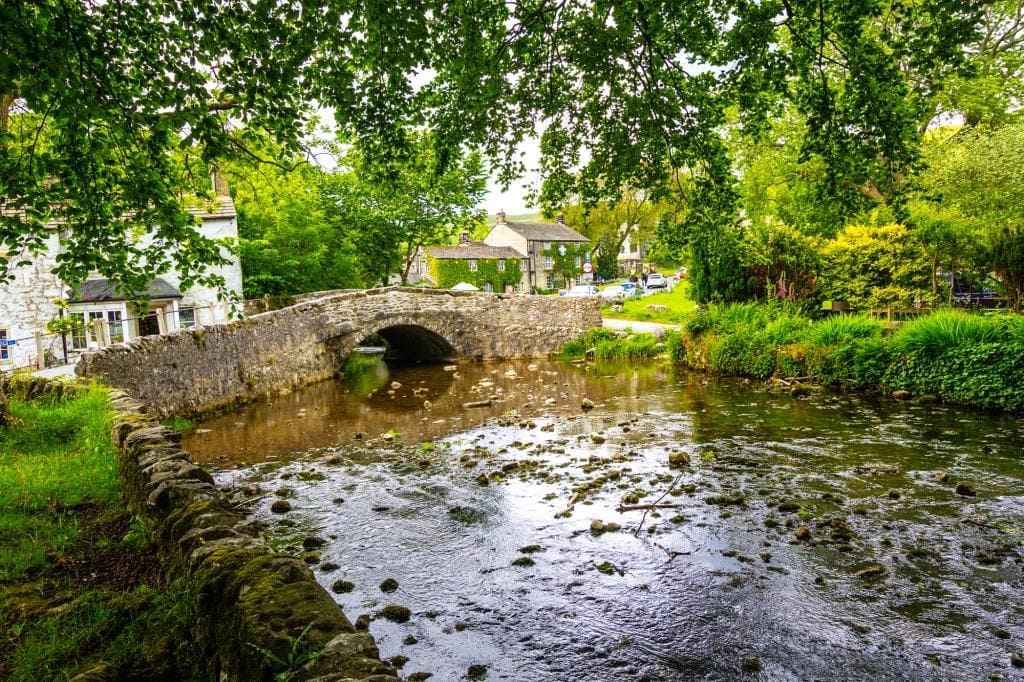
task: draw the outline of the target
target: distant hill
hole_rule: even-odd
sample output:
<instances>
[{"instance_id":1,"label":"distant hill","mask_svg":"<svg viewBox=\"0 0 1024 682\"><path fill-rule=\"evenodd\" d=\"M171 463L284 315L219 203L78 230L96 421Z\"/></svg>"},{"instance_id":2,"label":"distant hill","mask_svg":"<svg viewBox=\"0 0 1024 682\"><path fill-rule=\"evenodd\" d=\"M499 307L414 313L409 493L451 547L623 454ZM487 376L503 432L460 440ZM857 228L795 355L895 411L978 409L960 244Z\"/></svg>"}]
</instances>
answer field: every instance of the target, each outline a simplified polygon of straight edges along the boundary
<instances>
[{"instance_id":1,"label":"distant hill","mask_svg":"<svg viewBox=\"0 0 1024 682\"><path fill-rule=\"evenodd\" d=\"M534 213L510 215L506 215L506 221L511 222L550 222L543 218L540 212L534 212ZM488 215L489 225L493 225L496 221L496 214Z\"/></svg>"}]
</instances>

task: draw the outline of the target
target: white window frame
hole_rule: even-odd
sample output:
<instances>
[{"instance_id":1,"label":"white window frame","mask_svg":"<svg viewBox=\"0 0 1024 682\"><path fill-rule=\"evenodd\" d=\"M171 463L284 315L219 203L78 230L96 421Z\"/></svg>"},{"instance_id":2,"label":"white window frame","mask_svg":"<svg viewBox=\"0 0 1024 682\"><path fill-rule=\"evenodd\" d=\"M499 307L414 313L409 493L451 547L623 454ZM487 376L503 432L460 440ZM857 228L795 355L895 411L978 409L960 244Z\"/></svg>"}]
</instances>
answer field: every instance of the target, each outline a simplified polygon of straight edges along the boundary
<instances>
[{"instance_id":1,"label":"white window frame","mask_svg":"<svg viewBox=\"0 0 1024 682\"><path fill-rule=\"evenodd\" d=\"M548 270L552 270L553 268L553 257L551 256L545 256L545 269Z\"/></svg>"},{"instance_id":2,"label":"white window frame","mask_svg":"<svg viewBox=\"0 0 1024 682\"><path fill-rule=\"evenodd\" d=\"M178 325L179 329L189 329L197 325L197 321L196 308L188 307L178 308ZM185 315L187 313L191 316L191 320L186 320Z\"/></svg>"},{"instance_id":3,"label":"white window frame","mask_svg":"<svg viewBox=\"0 0 1024 682\"><path fill-rule=\"evenodd\" d=\"M478 265L477 260L473 259L472 259L468 261L469 265L469 270L472 272L477 272L478 270Z\"/></svg>"},{"instance_id":4,"label":"white window frame","mask_svg":"<svg viewBox=\"0 0 1024 682\"><path fill-rule=\"evenodd\" d=\"M506 263L505 259L499 259L498 262L498 268L499 272L505 272L506 267Z\"/></svg>"},{"instance_id":5,"label":"white window frame","mask_svg":"<svg viewBox=\"0 0 1024 682\"><path fill-rule=\"evenodd\" d=\"M106 310L105 312L110 331L110 339L111 343L120 343L125 341L125 324L121 310Z\"/></svg>"}]
</instances>

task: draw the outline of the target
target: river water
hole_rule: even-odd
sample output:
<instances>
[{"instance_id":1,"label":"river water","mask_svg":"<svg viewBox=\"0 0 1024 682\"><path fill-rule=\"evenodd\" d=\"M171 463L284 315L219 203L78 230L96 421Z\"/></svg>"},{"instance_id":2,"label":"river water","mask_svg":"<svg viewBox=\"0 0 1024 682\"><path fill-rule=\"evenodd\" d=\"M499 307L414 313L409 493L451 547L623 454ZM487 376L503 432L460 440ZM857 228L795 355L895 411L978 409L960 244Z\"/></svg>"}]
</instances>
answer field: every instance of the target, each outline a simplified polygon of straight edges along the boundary
<instances>
[{"instance_id":1,"label":"river water","mask_svg":"<svg viewBox=\"0 0 1024 682\"><path fill-rule=\"evenodd\" d=\"M1024 512L1023 421L1017 417L936 405L825 395L797 398L736 380L714 380L652 365L539 361L372 369L353 380L323 383L208 420L186 439L186 446L240 500L247 498L277 548L306 557L325 588L347 580L352 590L334 595L352 621L367 613L383 657L408 657L401 673L428 672L437 680L465 680L471 665L486 666L486 679L545 680L893 679L952 680L1012 679L1023 671L1011 665L1011 655L1024 649ZM377 614L389 603L412 609L408 622L394 623ZM269 510L281 498L293 508L283 515ZM379 585L390 577L398 590L384 593ZM463 407L490 398L491 407Z\"/></svg>"}]
</instances>

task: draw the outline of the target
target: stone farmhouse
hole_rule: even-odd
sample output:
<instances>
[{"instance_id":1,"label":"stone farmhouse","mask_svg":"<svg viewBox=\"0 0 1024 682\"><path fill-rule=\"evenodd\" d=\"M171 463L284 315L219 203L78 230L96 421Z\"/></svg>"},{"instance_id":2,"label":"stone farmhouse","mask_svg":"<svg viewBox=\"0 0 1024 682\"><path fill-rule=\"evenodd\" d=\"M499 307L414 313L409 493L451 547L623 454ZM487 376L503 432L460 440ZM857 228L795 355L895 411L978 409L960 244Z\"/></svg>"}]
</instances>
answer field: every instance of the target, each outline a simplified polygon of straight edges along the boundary
<instances>
[{"instance_id":1,"label":"stone farmhouse","mask_svg":"<svg viewBox=\"0 0 1024 682\"><path fill-rule=\"evenodd\" d=\"M527 292L533 289L554 289L556 285L553 257L545 254L564 247L590 243L589 239L565 225L561 213L555 223L507 222L505 212L498 212L495 224L482 242L471 242L464 233L458 246L430 246L426 252L430 276L436 286L446 289L462 280L473 284L485 291Z\"/></svg>"},{"instance_id":2,"label":"stone farmhouse","mask_svg":"<svg viewBox=\"0 0 1024 682\"><path fill-rule=\"evenodd\" d=\"M69 358L83 350L113 343L129 341L137 337L170 332L183 328L227 321L229 313L228 304L218 300L216 291L198 285L183 291L177 273L171 271L154 280L147 291L150 301L148 312L144 315L105 279L92 276L76 290L59 280L53 272L60 249L60 225L55 223L46 226L52 230L46 241L46 250L34 258L32 263L13 269L13 280L0 283L0 371L24 367L42 367L62 360L66 343ZM225 185L215 181L218 196L210 205L189 209L200 221L199 232L208 238L232 240L238 237L236 212ZM46 332L47 322L61 315L58 300L68 301L64 315L77 316L83 323L83 328L61 339ZM226 254L231 263L211 270L224 278L228 289L240 295L242 288L242 271L237 255Z\"/></svg>"}]
</instances>

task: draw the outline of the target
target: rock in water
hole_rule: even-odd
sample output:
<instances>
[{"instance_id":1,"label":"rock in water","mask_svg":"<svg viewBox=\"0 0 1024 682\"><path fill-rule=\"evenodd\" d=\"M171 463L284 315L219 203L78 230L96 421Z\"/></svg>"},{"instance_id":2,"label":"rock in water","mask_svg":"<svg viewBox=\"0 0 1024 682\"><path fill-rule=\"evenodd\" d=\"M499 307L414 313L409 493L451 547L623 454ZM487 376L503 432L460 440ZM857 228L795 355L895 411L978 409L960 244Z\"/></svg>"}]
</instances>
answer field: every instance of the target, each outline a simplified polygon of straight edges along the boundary
<instances>
[{"instance_id":1,"label":"rock in water","mask_svg":"<svg viewBox=\"0 0 1024 682\"><path fill-rule=\"evenodd\" d=\"M958 483L955 490L956 494L966 497L973 497L977 495L974 485L965 481L963 481Z\"/></svg>"},{"instance_id":2,"label":"rock in water","mask_svg":"<svg viewBox=\"0 0 1024 682\"><path fill-rule=\"evenodd\" d=\"M688 453L681 451L669 452L669 467L681 467L689 465L691 460Z\"/></svg>"},{"instance_id":3,"label":"rock in water","mask_svg":"<svg viewBox=\"0 0 1024 682\"><path fill-rule=\"evenodd\" d=\"M581 403L581 408L584 410L589 410L594 408L594 403L588 398L584 398Z\"/></svg>"}]
</instances>

